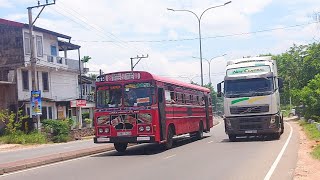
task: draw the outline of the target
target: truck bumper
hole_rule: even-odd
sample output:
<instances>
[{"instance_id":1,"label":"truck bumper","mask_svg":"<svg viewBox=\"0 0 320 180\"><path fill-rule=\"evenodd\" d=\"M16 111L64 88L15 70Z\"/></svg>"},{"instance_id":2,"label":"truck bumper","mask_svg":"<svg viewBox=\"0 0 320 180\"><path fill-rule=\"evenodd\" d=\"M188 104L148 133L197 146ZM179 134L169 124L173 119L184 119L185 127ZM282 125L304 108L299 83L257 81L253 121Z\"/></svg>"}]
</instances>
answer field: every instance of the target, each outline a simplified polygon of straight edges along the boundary
<instances>
[{"instance_id":1,"label":"truck bumper","mask_svg":"<svg viewBox=\"0 0 320 180\"><path fill-rule=\"evenodd\" d=\"M278 113L273 115L254 116L232 117L226 117L224 118L225 128L225 132L229 135L236 135L240 136L251 135L260 135L269 134L280 133L282 124L281 117Z\"/></svg>"},{"instance_id":2,"label":"truck bumper","mask_svg":"<svg viewBox=\"0 0 320 180\"><path fill-rule=\"evenodd\" d=\"M104 137L100 136L102 137L94 137L94 143L155 143L155 137L153 136L144 136L126 137Z\"/></svg>"}]
</instances>

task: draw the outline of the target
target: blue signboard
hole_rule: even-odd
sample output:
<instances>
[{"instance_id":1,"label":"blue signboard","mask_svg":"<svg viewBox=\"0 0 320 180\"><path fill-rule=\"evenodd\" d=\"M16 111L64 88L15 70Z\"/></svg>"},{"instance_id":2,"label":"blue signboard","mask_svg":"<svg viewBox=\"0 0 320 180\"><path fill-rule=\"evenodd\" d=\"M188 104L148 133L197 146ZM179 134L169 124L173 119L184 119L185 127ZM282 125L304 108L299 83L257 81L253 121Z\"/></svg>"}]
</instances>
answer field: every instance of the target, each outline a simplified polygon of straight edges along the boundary
<instances>
[{"instance_id":1,"label":"blue signboard","mask_svg":"<svg viewBox=\"0 0 320 180\"><path fill-rule=\"evenodd\" d=\"M42 106L41 95L41 91L31 91L31 104L32 114L33 116L37 115L41 115L42 113Z\"/></svg>"}]
</instances>

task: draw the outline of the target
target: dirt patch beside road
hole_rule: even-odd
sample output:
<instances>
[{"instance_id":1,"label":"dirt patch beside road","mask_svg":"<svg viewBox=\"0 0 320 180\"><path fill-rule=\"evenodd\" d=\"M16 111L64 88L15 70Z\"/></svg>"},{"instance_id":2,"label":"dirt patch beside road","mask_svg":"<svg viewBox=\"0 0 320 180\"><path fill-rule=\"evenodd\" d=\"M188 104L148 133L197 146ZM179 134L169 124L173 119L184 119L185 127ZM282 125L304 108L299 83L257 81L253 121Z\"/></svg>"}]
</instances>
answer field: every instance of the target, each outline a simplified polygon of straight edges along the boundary
<instances>
[{"instance_id":1,"label":"dirt patch beside road","mask_svg":"<svg viewBox=\"0 0 320 180\"><path fill-rule=\"evenodd\" d=\"M306 135L302 127L298 125L300 124L297 122L292 122L291 124L299 131L300 141L298 155L298 159L297 166L295 170L294 179L297 180L315 180L320 179L320 170L319 172L320 166L320 161L313 158L310 153L311 153L313 148L319 143L314 140L309 140Z\"/></svg>"}]
</instances>

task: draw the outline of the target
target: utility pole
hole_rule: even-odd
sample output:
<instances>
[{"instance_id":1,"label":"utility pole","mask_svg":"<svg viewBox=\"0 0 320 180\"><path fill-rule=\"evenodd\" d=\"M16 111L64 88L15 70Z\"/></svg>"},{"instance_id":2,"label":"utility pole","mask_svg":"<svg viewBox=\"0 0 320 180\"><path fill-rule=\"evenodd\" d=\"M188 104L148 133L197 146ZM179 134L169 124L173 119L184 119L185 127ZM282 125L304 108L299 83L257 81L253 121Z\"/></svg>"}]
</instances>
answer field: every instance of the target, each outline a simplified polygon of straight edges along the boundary
<instances>
[{"instance_id":1,"label":"utility pole","mask_svg":"<svg viewBox=\"0 0 320 180\"><path fill-rule=\"evenodd\" d=\"M148 53L147 56L141 55L143 56L138 56L138 55L135 57L130 58L131 62L131 71L133 71L134 67L139 63L142 58L148 58ZM138 59L138 60L133 66L133 59Z\"/></svg>"},{"instance_id":2,"label":"utility pole","mask_svg":"<svg viewBox=\"0 0 320 180\"><path fill-rule=\"evenodd\" d=\"M38 83L36 67L36 60L37 62L35 55L35 46L33 36L32 34L33 30L33 26L36 21L39 17L42 12L46 6L55 4L55 0L53 0L53 3L48 3L48 0L46 0L46 4L40 4L40 1L38 1L38 5L36 6L29 7L27 8L28 10L29 28L30 49L30 59L32 75L32 91L37 91L39 90ZM42 7L42 8L34 20L32 18L32 9L35 8L40 8L38 7ZM39 132L41 131L40 122L40 115L38 114L35 116L33 116L35 122L36 120L37 122L37 128Z\"/></svg>"}]
</instances>

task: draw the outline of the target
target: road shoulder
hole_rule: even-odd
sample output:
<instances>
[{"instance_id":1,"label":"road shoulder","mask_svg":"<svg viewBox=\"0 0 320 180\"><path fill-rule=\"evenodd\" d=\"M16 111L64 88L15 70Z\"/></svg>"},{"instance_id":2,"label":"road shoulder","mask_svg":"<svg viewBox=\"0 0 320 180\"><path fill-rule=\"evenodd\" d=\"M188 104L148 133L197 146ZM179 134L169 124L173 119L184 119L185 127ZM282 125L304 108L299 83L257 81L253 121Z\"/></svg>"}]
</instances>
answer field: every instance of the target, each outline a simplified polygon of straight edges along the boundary
<instances>
[{"instance_id":1,"label":"road shoulder","mask_svg":"<svg viewBox=\"0 0 320 180\"><path fill-rule=\"evenodd\" d=\"M319 173L320 165L320 161L317 160L312 157L310 153L311 153L312 149L317 143L317 142L308 139L303 129L299 124L298 121L294 121L289 123L299 132L300 139L299 143L298 160L294 175L294 180L320 179L320 171Z\"/></svg>"}]
</instances>

